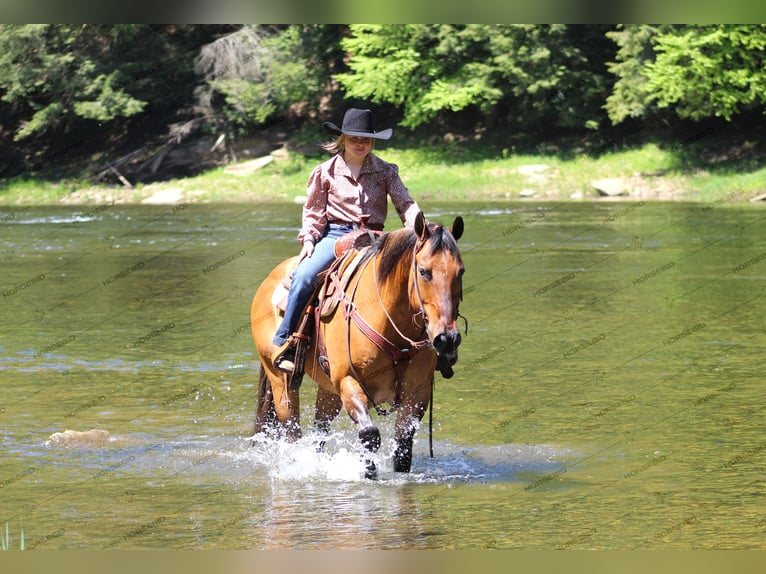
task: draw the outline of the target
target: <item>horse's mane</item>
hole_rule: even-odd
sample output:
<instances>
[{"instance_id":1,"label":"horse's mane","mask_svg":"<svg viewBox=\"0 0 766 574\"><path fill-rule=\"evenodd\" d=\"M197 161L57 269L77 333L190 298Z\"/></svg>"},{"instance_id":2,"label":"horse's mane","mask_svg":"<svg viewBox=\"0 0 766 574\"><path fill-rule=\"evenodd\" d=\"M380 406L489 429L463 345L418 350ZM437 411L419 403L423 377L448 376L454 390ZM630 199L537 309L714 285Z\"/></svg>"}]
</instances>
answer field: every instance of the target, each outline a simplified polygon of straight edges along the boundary
<instances>
[{"instance_id":1,"label":"horse's mane","mask_svg":"<svg viewBox=\"0 0 766 574\"><path fill-rule=\"evenodd\" d=\"M384 282L401 261L406 258L406 262L412 264L411 256L418 239L413 229L409 228L404 228L382 234L374 241L364 259L379 255L379 279ZM429 256L446 250L456 258L460 258L459 250L455 239L443 226L436 224L429 224L430 233L427 243L430 247Z\"/></svg>"}]
</instances>

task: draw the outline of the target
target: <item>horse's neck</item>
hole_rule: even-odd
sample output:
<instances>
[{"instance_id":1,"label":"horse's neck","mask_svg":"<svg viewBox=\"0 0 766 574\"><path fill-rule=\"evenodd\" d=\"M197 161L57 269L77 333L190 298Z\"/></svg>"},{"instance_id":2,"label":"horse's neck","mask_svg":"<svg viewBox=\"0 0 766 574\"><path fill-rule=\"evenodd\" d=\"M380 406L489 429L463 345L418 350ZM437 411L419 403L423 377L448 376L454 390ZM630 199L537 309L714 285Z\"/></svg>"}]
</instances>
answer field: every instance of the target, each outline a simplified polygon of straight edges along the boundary
<instances>
[{"instance_id":1,"label":"horse's neck","mask_svg":"<svg viewBox=\"0 0 766 574\"><path fill-rule=\"evenodd\" d=\"M411 320L416 311L411 304L411 296L410 292L411 284L412 256L405 256L396 266L386 279L376 286L373 278L372 288L376 288L380 295L380 299L385 309L400 330L408 336L416 337L415 328ZM380 263L376 260L371 263L376 266Z\"/></svg>"}]
</instances>

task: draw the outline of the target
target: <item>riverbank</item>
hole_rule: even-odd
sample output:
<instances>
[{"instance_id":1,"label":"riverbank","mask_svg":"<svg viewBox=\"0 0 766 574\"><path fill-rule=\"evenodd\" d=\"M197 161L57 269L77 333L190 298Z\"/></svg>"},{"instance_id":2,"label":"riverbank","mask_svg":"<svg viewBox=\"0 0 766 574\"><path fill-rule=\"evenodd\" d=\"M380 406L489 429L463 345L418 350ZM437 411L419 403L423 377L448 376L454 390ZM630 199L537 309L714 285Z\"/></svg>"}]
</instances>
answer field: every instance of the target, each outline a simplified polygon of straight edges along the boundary
<instances>
[{"instance_id":1,"label":"riverbank","mask_svg":"<svg viewBox=\"0 0 766 574\"><path fill-rule=\"evenodd\" d=\"M482 154L467 148L458 147L435 149L425 146L414 149L382 148L376 152L383 158L398 165L403 180L417 200L474 200L478 199L551 201L616 200L641 201L715 201L726 195L731 202L760 200L766 195L766 160L760 143L744 141L723 148L698 142L688 147L646 143L640 146L601 153L520 153L512 148ZM310 170L327 156L287 151L286 146L270 154L210 170L195 176L137 185L96 185L86 180L69 179L57 181L19 177L0 184L0 205L34 205L162 204L273 201L300 202L305 195L305 186Z\"/></svg>"}]
</instances>

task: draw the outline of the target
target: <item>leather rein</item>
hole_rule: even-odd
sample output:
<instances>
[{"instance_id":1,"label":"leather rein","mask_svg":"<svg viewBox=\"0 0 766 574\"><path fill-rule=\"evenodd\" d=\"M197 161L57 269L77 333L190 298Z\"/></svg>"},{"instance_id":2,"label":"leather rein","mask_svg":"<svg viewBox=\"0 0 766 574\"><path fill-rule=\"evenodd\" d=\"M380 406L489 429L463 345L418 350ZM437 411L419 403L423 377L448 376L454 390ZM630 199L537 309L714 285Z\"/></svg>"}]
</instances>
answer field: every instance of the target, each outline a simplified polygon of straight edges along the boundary
<instances>
[{"instance_id":1,"label":"leather rein","mask_svg":"<svg viewBox=\"0 0 766 574\"><path fill-rule=\"evenodd\" d=\"M417 298L419 309L412 316L413 325L417 326L416 318L420 315L423 319L422 333L418 339L409 338L397 327L385 306L383 302L377 275L377 268L373 264L373 275L377 296L388 322L405 342L407 346L401 348L377 331L360 315L354 302L357 289L365 269L376 257L370 257L359 272L349 298L343 293L341 301L347 323L347 355L352 374L359 383L378 414L385 416L394 411L399 405L404 377L404 373L416 354L422 350L433 347L428 339L426 331L427 320L417 278L417 266L416 255L425 242L419 239L414 248L412 257L413 263L412 283L410 287L410 294L414 291ZM357 371L353 364L351 356L350 331L351 320L360 331L374 344L391 357L396 375L395 390L395 397L390 410L386 410L372 400L366 388L365 381Z\"/></svg>"}]
</instances>

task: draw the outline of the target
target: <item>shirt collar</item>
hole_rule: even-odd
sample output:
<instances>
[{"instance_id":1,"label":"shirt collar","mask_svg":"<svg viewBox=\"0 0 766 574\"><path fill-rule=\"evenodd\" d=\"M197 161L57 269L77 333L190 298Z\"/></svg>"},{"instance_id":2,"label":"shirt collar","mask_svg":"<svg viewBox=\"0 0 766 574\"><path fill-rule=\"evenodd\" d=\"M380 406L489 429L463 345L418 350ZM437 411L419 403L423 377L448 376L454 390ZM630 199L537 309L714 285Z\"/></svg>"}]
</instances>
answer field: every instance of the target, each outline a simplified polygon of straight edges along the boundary
<instances>
[{"instance_id":1,"label":"shirt collar","mask_svg":"<svg viewBox=\"0 0 766 574\"><path fill-rule=\"evenodd\" d=\"M352 176L351 171L341 153L335 155L336 172L343 175ZM374 173L375 169L375 156L370 152L365 159L359 174Z\"/></svg>"}]
</instances>

